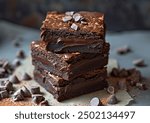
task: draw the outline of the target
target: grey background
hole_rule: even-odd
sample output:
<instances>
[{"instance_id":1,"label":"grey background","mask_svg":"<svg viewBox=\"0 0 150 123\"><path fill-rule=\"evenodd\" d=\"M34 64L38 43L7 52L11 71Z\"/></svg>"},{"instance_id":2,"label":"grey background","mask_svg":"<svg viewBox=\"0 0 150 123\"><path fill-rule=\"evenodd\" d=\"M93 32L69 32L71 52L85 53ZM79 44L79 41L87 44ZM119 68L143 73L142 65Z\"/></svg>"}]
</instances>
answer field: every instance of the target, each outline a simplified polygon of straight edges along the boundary
<instances>
[{"instance_id":1,"label":"grey background","mask_svg":"<svg viewBox=\"0 0 150 123\"><path fill-rule=\"evenodd\" d=\"M31 27L38 28L38 30L41 25L42 20L44 19L47 12L48 11L54 10L63 11L68 11L72 10L77 11L83 10L94 11L99 11L105 13L106 22L108 31L115 31L134 30L138 29L146 30L150 29L150 0L0 0L0 18L6 20L19 24Z\"/></svg>"}]
</instances>

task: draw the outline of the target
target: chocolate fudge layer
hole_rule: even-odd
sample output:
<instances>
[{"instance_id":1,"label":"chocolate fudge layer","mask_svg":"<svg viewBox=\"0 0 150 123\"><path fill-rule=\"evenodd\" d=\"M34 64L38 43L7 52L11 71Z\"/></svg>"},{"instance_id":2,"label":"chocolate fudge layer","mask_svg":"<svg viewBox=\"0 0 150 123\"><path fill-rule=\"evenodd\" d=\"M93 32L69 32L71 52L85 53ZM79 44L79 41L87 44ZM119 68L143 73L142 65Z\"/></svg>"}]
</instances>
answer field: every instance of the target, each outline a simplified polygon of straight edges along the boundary
<instances>
[{"instance_id":1,"label":"chocolate fudge layer","mask_svg":"<svg viewBox=\"0 0 150 123\"><path fill-rule=\"evenodd\" d=\"M58 100L58 101L62 101L68 99L85 94L95 91L103 89L107 87L107 83L103 77L101 76L95 76L90 78L90 77L87 79L83 79L82 81L78 82L70 82L69 84L62 87L57 87L52 84L51 79L54 79L54 78L49 79L43 75L38 71L34 71L34 79L49 92L54 96L54 98ZM52 76L47 75L50 77ZM54 81L56 80L52 80Z\"/></svg>"},{"instance_id":2,"label":"chocolate fudge layer","mask_svg":"<svg viewBox=\"0 0 150 123\"><path fill-rule=\"evenodd\" d=\"M62 54L58 54L45 50L46 44L47 43L43 42L39 41L41 42L34 42L31 44L32 56L32 61L33 65L38 66L52 73L61 77L66 80L70 80L77 77L78 76L87 72L95 69L102 68L108 63L108 55L107 53L102 55L92 54L84 54L76 53ZM105 50L108 51L109 48L107 46Z\"/></svg>"},{"instance_id":3,"label":"chocolate fudge layer","mask_svg":"<svg viewBox=\"0 0 150 123\"><path fill-rule=\"evenodd\" d=\"M105 29L104 18L104 14L97 12L92 12L82 11L77 13L71 12L62 13L56 12L48 12L46 18L43 22L43 24L41 27L41 38L45 41L51 41L51 39L56 39L61 38L68 39L83 39L97 40L101 39L104 40L105 38ZM77 41L79 40L75 40Z\"/></svg>"},{"instance_id":4,"label":"chocolate fudge layer","mask_svg":"<svg viewBox=\"0 0 150 123\"><path fill-rule=\"evenodd\" d=\"M74 52L87 53L102 53L103 47L105 43L104 41L100 41L101 39L99 41L97 40L98 41L93 41L86 39L67 39L59 38L56 40L57 39L53 39L49 42L48 43L46 48L49 52L50 51L57 53L68 53L68 52L70 53Z\"/></svg>"},{"instance_id":5,"label":"chocolate fudge layer","mask_svg":"<svg viewBox=\"0 0 150 123\"><path fill-rule=\"evenodd\" d=\"M107 72L105 67L101 69L94 70L81 75L74 79L70 81L65 80L62 78L58 76L56 76L47 71L42 69L43 68L37 67L36 66L34 71L39 73L40 74L41 74L46 77L44 78L50 80L51 84L54 86L58 87L62 87L67 85L71 83L79 83L83 81L86 81L88 79L99 76L100 77L106 78L107 76Z\"/></svg>"}]
</instances>

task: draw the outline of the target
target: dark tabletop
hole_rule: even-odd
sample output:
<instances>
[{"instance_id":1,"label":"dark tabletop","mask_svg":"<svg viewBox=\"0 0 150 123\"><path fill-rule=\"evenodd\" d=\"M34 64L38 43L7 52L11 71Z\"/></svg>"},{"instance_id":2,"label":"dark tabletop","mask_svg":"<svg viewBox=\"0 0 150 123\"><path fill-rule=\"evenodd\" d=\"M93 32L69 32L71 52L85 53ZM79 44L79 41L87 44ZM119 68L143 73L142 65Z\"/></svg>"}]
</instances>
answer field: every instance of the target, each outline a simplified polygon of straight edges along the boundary
<instances>
[{"instance_id":1,"label":"dark tabletop","mask_svg":"<svg viewBox=\"0 0 150 123\"><path fill-rule=\"evenodd\" d=\"M107 33L106 39L111 45L110 58L116 58L121 68L122 67L129 68L134 67L132 63L132 61L136 59L142 58L144 59L146 64L147 64L147 67L137 68L141 71L143 76L149 78L150 76L150 31L129 31L131 32L113 33ZM9 23L2 21L0 21L0 59L4 58L9 60L12 61L16 56L16 52L20 49L26 50L25 51L28 56L30 53L30 44L32 40L35 40L40 39L40 30L36 30L24 27L19 26ZM131 93L131 95L138 95L135 98L134 102L133 102L129 105L150 105L150 89L149 89L145 91L141 91L138 89L133 89ZM131 48L133 52L130 53L122 56L117 54L116 52L116 48L124 46L125 45L129 45ZM22 46L18 48L14 47L13 42L16 40L20 40ZM147 84L148 86L150 83L150 81L148 81Z\"/></svg>"}]
</instances>

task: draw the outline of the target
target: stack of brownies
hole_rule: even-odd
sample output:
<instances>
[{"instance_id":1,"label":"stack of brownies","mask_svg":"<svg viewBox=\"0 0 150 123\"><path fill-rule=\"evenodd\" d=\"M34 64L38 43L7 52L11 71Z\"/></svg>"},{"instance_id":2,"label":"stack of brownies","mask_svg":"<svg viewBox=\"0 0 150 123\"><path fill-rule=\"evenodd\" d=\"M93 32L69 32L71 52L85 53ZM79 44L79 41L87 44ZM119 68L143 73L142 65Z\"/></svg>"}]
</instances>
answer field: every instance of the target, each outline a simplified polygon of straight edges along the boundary
<instances>
[{"instance_id":1,"label":"stack of brownies","mask_svg":"<svg viewBox=\"0 0 150 123\"><path fill-rule=\"evenodd\" d=\"M33 41L31 45L32 57L32 63L35 67L34 72L34 77L37 82L53 95L56 100L61 101L78 96L84 94L103 89L107 86L106 78L107 74L106 66L108 62L109 48L109 44L105 40L105 31L104 16L102 13L94 12L84 12L86 11L76 13L71 11L71 12L62 13L56 12L48 12L45 20L41 28L41 41Z\"/></svg>"}]
</instances>

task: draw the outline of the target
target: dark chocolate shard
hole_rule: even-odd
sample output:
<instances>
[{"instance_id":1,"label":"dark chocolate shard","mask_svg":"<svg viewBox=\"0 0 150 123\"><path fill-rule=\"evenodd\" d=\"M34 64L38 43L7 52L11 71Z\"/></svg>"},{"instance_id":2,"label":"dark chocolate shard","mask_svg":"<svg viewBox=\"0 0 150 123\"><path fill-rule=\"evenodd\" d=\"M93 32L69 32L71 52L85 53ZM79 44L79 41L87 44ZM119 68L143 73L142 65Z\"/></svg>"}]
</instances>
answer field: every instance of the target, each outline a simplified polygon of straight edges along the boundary
<instances>
[{"instance_id":1,"label":"dark chocolate shard","mask_svg":"<svg viewBox=\"0 0 150 123\"><path fill-rule=\"evenodd\" d=\"M147 88L145 84L141 83L137 82L139 83L136 83L136 87L137 87L141 90L146 90Z\"/></svg>"},{"instance_id":2,"label":"dark chocolate shard","mask_svg":"<svg viewBox=\"0 0 150 123\"><path fill-rule=\"evenodd\" d=\"M71 30L72 29L76 31L78 30L78 24L77 26L74 22L71 26Z\"/></svg>"},{"instance_id":3,"label":"dark chocolate shard","mask_svg":"<svg viewBox=\"0 0 150 123\"><path fill-rule=\"evenodd\" d=\"M23 59L27 56L25 56L25 52L23 50L19 50L16 55L17 57L18 58Z\"/></svg>"},{"instance_id":4,"label":"dark chocolate shard","mask_svg":"<svg viewBox=\"0 0 150 123\"><path fill-rule=\"evenodd\" d=\"M46 99L42 96L44 95L38 94L34 94L36 95L32 95L32 100L35 104L39 104L41 102L45 100Z\"/></svg>"},{"instance_id":5,"label":"dark chocolate shard","mask_svg":"<svg viewBox=\"0 0 150 123\"><path fill-rule=\"evenodd\" d=\"M128 71L127 70L123 68L124 69L120 69L119 73L119 77L127 77L128 75Z\"/></svg>"},{"instance_id":6,"label":"dark chocolate shard","mask_svg":"<svg viewBox=\"0 0 150 123\"><path fill-rule=\"evenodd\" d=\"M17 76L15 75L13 75L9 77L9 81L14 84L16 84L20 83L20 82Z\"/></svg>"},{"instance_id":7,"label":"dark chocolate shard","mask_svg":"<svg viewBox=\"0 0 150 123\"><path fill-rule=\"evenodd\" d=\"M9 92L14 90L13 85L9 80L7 80L4 82L6 90Z\"/></svg>"},{"instance_id":8,"label":"dark chocolate shard","mask_svg":"<svg viewBox=\"0 0 150 123\"><path fill-rule=\"evenodd\" d=\"M73 16L74 21L76 22L81 21L79 20L83 17L78 13L75 13Z\"/></svg>"},{"instance_id":9,"label":"dark chocolate shard","mask_svg":"<svg viewBox=\"0 0 150 123\"><path fill-rule=\"evenodd\" d=\"M107 104L117 104L118 102L118 101L117 97L113 94L114 95L110 95L107 99Z\"/></svg>"},{"instance_id":10,"label":"dark chocolate shard","mask_svg":"<svg viewBox=\"0 0 150 123\"><path fill-rule=\"evenodd\" d=\"M6 72L4 68L0 68L0 78L4 78L6 73Z\"/></svg>"},{"instance_id":11,"label":"dark chocolate shard","mask_svg":"<svg viewBox=\"0 0 150 123\"><path fill-rule=\"evenodd\" d=\"M118 83L119 89L128 91L127 82L125 78L121 79L118 81Z\"/></svg>"},{"instance_id":12,"label":"dark chocolate shard","mask_svg":"<svg viewBox=\"0 0 150 123\"><path fill-rule=\"evenodd\" d=\"M109 94L114 94L115 92L115 88L112 86L108 86L107 91Z\"/></svg>"},{"instance_id":13,"label":"dark chocolate shard","mask_svg":"<svg viewBox=\"0 0 150 123\"><path fill-rule=\"evenodd\" d=\"M131 52L131 50L129 46L127 45L126 45L122 47L117 49L117 53L123 55L121 54L126 54L130 52Z\"/></svg>"},{"instance_id":14,"label":"dark chocolate shard","mask_svg":"<svg viewBox=\"0 0 150 123\"><path fill-rule=\"evenodd\" d=\"M25 72L23 75L22 80L31 80L32 79L30 75L29 74Z\"/></svg>"},{"instance_id":15,"label":"dark chocolate shard","mask_svg":"<svg viewBox=\"0 0 150 123\"><path fill-rule=\"evenodd\" d=\"M101 101L98 97L93 97L95 98L92 98L90 102L90 106L102 106L103 105Z\"/></svg>"},{"instance_id":16,"label":"dark chocolate shard","mask_svg":"<svg viewBox=\"0 0 150 123\"><path fill-rule=\"evenodd\" d=\"M5 91L0 91L0 94L2 99L10 97L9 96L9 92L8 94L7 90L3 90Z\"/></svg>"},{"instance_id":17,"label":"dark chocolate shard","mask_svg":"<svg viewBox=\"0 0 150 123\"><path fill-rule=\"evenodd\" d=\"M67 22L73 19L72 18L71 16L66 16L62 18L63 22Z\"/></svg>"},{"instance_id":18,"label":"dark chocolate shard","mask_svg":"<svg viewBox=\"0 0 150 123\"><path fill-rule=\"evenodd\" d=\"M143 59L137 59L133 61L133 64L138 67L142 67L146 66L146 65Z\"/></svg>"},{"instance_id":19,"label":"dark chocolate shard","mask_svg":"<svg viewBox=\"0 0 150 123\"><path fill-rule=\"evenodd\" d=\"M113 68L110 74L112 75L110 76L118 77L119 73L119 69L115 68Z\"/></svg>"},{"instance_id":20,"label":"dark chocolate shard","mask_svg":"<svg viewBox=\"0 0 150 123\"><path fill-rule=\"evenodd\" d=\"M47 100L45 100L39 103L41 104L38 105L43 106L49 106L49 104Z\"/></svg>"},{"instance_id":21,"label":"dark chocolate shard","mask_svg":"<svg viewBox=\"0 0 150 123\"><path fill-rule=\"evenodd\" d=\"M4 86L0 86L0 91L5 91L6 89L6 87Z\"/></svg>"},{"instance_id":22,"label":"dark chocolate shard","mask_svg":"<svg viewBox=\"0 0 150 123\"><path fill-rule=\"evenodd\" d=\"M27 87L25 86L24 85L21 89L23 92L23 96L26 97L31 97L31 93Z\"/></svg>"},{"instance_id":23,"label":"dark chocolate shard","mask_svg":"<svg viewBox=\"0 0 150 123\"><path fill-rule=\"evenodd\" d=\"M67 11L69 12L65 12L65 15L69 16L73 16L74 12L75 11Z\"/></svg>"},{"instance_id":24,"label":"dark chocolate shard","mask_svg":"<svg viewBox=\"0 0 150 123\"><path fill-rule=\"evenodd\" d=\"M40 87L36 86L35 87L31 87L31 93L34 94L40 94L41 92L40 91Z\"/></svg>"},{"instance_id":25,"label":"dark chocolate shard","mask_svg":"<svg viewBox=\"0 0 150 123\"><path fill-rule=\"evenodd\" d=\"M13 66L16 67L17 67L21 65L21 61L18 59L14 59L12 63Z\"/></svg>"},{"instance_id":26,"label":"dark chocolate shard","mask_svg":"<svg viewBox=\"0 0 150 123\"><path fill-rule=\"evenodd\" d=\"M21 101L25 99L23 95L24 95L24 93L22 89L18 89L13 95L13 101Z\"/></svg>"}]
</instances>

